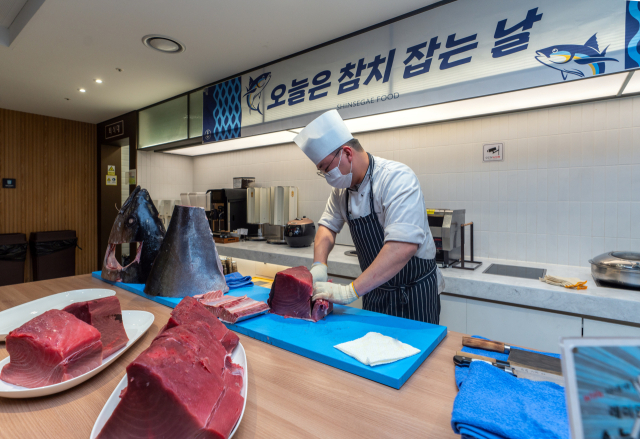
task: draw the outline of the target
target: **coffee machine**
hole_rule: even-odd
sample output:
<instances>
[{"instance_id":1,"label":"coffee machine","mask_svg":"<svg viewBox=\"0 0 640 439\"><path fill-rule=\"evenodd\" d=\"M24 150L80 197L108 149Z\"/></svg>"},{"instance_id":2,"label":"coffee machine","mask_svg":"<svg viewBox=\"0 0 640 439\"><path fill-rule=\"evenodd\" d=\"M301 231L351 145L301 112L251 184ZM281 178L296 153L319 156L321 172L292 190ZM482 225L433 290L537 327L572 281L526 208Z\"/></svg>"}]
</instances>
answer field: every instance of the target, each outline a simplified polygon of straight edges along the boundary
<instances>
[{"instance_id":1,"label":"coffee machine","mask_svg":"<svg viewBox=\"0 0 640 439\"><path fill-rule=\"evenodd\" d=\"M249 224L247 221L247 189L211 189L206 192L206 205L205 210L213 235L219 237L225 237L231 232L240 228L248 229L250 235L257 234L258 225Z\"/></svg>"}]
</instances>

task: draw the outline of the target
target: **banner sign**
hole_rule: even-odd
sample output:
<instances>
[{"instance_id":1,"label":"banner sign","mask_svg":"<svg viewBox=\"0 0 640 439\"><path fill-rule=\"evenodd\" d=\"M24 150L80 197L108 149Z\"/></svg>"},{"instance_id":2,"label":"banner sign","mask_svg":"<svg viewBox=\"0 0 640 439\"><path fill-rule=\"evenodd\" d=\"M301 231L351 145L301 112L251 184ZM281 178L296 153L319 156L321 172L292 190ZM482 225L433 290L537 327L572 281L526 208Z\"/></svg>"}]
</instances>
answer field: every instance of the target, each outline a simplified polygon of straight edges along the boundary
<instances>
[{"instance_id":1,"label":"banner sign","mask_svg":"<svg viewBox=\"0 0 640 439\"><path fill-rule=\"evenodd\" d=\"M483 0L459 0L263 68L204 90L203 143L303 127L321 113L334 108L346 119L547 85L640 67L640 10L638 1L612 0Z\"/></svg>"}]
</instances>

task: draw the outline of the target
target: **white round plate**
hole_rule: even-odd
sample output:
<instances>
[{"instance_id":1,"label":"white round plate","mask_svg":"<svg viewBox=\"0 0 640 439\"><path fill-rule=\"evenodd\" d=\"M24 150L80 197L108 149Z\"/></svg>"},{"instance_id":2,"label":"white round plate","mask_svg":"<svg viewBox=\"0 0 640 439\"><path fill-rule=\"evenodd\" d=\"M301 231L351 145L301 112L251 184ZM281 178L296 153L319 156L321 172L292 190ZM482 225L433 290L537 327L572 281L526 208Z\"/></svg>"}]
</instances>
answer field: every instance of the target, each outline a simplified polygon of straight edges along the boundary
<instances>
[{"instance_id":1,"label":"white round plate","mask_svg":"<svg viewBox=\"0 0 640 439\"><path fill-rule=\"evenodd\" d=\"M119 357L137 341L149 328L153 324L154 318L153 314L145 311L125 310L122 313L124 327L129 340L125 346L107 358L103 360L100 366L84 374L70 380L57 384L36 388L27 388L11 384L0 380L0 397L11 398L31 398L54 394L61 392L80 384L94 376L107 367ZM0 370L11 361L9 356L0 362Z\"/></svg>"},{"instance_id":2,"label":"white round plate","mask_svg":"<svg viewBox=\"0 0 640 439\"><path fill-rule=\"evenodd\" d=\"M120 395L127 385L127 376L126 373L118 384L104 406L95 423L89 439L95 439L102 429L120 401ZM244 371L243 382L243 387L240 393L244 400L242 412L236 424L229 437L229 439L233 437L239 426L245 411L247 398L248 382L248 373L245 350L240 342L231 355L231 360L235 363L243 367Z\"/></svg>"},{"instance_id":3,"label":"white round plate","mask_svg":"<svg viewBox=\"0 0 640 439\"><path fill-rule=\"evenodd\" d=\"M98 299L115 295L115 291L106 289L81 289L52 295L10 308L0 312L0 342L4 341L9 332L21 326L38 315L52 309L62 309L72 303Z\"/></svg>"}]
</instances>

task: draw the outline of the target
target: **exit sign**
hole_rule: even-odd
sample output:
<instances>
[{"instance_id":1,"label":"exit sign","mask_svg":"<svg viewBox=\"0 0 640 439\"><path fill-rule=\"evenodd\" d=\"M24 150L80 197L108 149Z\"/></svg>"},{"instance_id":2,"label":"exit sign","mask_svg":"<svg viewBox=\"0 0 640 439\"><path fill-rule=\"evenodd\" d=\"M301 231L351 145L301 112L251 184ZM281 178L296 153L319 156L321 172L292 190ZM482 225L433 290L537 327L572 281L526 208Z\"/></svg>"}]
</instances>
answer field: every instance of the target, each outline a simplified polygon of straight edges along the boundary
<instances>
[{"instance_id":1,"label":"exit sign","mask_svg":"<svg viewBox=\"0 0 640 439\"><path fill-rule=\"evenodd\" d=\"M16 179L10 178L3 178L2 181L2 187L4 188L11 189L15 189L16 187Z\"/></svg>"}]
</instances>

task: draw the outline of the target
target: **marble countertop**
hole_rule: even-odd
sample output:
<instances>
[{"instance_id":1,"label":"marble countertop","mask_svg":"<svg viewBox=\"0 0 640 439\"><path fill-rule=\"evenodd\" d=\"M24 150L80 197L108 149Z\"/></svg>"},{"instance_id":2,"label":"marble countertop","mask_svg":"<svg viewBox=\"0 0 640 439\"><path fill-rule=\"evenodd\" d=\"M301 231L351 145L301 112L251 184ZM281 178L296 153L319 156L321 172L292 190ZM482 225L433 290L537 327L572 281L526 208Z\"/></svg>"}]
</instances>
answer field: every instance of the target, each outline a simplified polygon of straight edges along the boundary
<instances>
[{"instance_id":1,"label":"marble countertop","mask_svg":"<svg viewBox=\"0 0 640 439\"><path fill-rule=\"evenodd\" d=\"M474 271L447 268L442 270L446 282L445 292L463 297L487 300L560 312L640 324L640 291L600 287L596 285L591 275L590 268L482 258L483 265ZM221 255L287 266L310 265L313 261L313 247L293 248L283 245L272 245L265 242L242 242L216 246ZM554 286L535 280L487 274L482 272L493 263L540 268L547 268L547 274L565 277L573 277L588 281L588 290L573 290ZM356 278L361 272L357 258L344 255L346 251L355 249L349 246L336 245L328 259L328 271L330 275Z\"/></svg>"}]
</instances>

